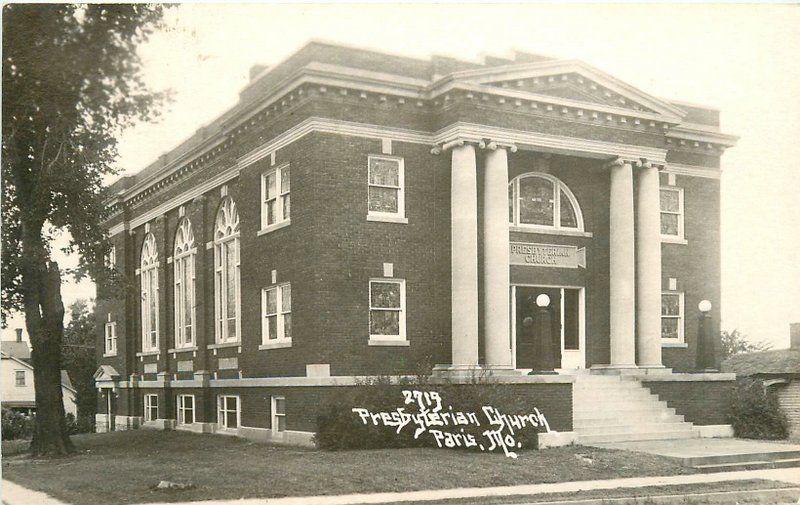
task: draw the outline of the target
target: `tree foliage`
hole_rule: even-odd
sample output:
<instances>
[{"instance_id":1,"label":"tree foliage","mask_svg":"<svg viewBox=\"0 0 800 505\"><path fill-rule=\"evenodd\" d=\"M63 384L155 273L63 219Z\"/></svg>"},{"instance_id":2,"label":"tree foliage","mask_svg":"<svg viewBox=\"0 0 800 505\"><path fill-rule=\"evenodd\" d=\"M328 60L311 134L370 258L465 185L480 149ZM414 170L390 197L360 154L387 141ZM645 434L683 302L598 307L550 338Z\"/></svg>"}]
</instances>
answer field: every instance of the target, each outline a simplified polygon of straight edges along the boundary
<instances>
[{"instance_id":1,"label":"tree foliage","mask_svg":"<svg viewBox=\"0 0 800 505\"><path fill-rule=\"evenodd\" d=\"M37 423L32 445L34 454L65 453L71 448L64 426L59 379L64 312L60 294L61 272L57 263L52 260L52 238L64 229L71 235L67 251L78 253L82 263L75 276L90 275L101 282L112 275L102 261L110 248L102 223L105 197L103 178L115 172L113 164L117 156L116 139L121 131L135 122L151 120L166 96L147 89L142 74L142 63L135 49L161 26L164 7L139 4L7 4L3 12L2 155L2 311L4 320L11 310L23 310L33 349L37 406Z\"/></svg>"},{"instance_id":2,"label":"tree foliage","mask_svg":"<svg viewBox=\"0 0 800 505\"><path fill-rule=\"evenodd\" d=\"M721 340L721 360L724 360L734 355L744 353L764 351L771 349L771 345L765 342L753 342L735 328L731 331L722 330L720 334Z\"/></svg>"},{"instance_id":3,"label":"tree foliage","mask_svg":"<svg viewBox=\"0 0 800 505\"><path fill-rule=\"evenodd\" d=\"M94 384L93 376L97 368L95 340L98 331L96 318L87 301L80 299L70 305L70 319L65 329L62 347L62 366L69 373L73 386L77 393L78 419L87 424L93 420L96 409L97 394Z\"/></svg>"}]
</instances>

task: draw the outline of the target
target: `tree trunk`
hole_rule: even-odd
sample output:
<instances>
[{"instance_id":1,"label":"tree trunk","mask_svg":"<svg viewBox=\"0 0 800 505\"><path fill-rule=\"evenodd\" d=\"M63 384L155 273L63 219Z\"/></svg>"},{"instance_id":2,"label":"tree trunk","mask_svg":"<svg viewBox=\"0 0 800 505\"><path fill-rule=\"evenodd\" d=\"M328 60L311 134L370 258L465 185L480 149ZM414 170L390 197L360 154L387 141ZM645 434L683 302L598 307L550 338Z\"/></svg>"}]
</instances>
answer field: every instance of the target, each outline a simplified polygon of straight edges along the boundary
<instances>
[{"instance_id":1,"label":"tree trunk","mask_svg":"<svg viewBox=\"0 0 800 505\"><path fill-rule=\"evenodd\" d=\"M64 308L61 296L61 279L58 264L52 261L47 262L47 254L41 241L40 234L35 232L23 238L23 249L25 254L22 280L26 325L32 343L32 360L34 368L34 377L36 412L34 432L30 448L33 456L49 456L64 455L74 452L74 447L69 437L66 426L61 383L61 349L62 345Z\"/></svg>"}]
</instances>

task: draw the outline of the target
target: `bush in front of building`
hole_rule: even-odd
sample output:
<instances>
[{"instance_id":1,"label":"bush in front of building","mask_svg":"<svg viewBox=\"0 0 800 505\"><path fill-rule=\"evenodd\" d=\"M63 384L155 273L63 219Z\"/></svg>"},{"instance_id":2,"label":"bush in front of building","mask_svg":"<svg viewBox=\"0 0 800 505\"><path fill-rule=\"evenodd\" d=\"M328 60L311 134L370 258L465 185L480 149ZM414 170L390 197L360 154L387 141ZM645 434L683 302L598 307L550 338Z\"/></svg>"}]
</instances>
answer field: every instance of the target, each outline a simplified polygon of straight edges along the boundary
<instances>
[{"instance_id":1,"label":"bush in front of building","mask_svg":"<svg viewBox=\"0 0 800 505\"><path fill-rule=\"evenodd\" d=\"M732 398L729 414L730 423L733 427L735 436L739 438L775 440L788 438L788 421L785 414L780 407L777 396L773 390L765 386L761 379L739 379L735 393Z\"/></svg>"},{"instance_id":2,"label":"bush in front of building","mask_svg":"<svg viewBox=\"0 0 800 505\"><path fill-rule=\"evenodd\" d=\"M32 437L34 426L34 417L10 409L2 408L2 440L29 439Z\"/></svg>"},{"instance_id":3,"label":"bush in front of building","mask_svg":"<svg viewBox=\"0 0 800 505\"><path fill-rule=\"evenodd\" d=\"M492 443L483 433L494 429L483 412L484 405L494 407L504 414L531 415L528 406L509 389L477 375L466 383L430 383L424 377L394 381L386 376L363 381L354 386L346 388L331 401L325 404L317 418L317 430L314 441L317 447L324 450L345 450L413 447L440 447L431 429L457 436L448 440L459 439L459 443L451 448L489 451ZM417 391L422 394L422 398L432 398L431 393L438 394L441 399L441 413L474 413L480 424L452 424L448 426L430 426L415 439L416 424L412 421L397 431L396 427L386 426L382 423L364 422L361 415L352 409L363 409L373 414L394 412L399 408L412 415L420 413L419 405L415 401L406 405L404 391ZM515 431L513 438L522 445L507 448L514 452L537 448L539 428L529 426ZM468 435L484 447L477 445L468 447L465 440ZM502 452L502 447L498 446L492 452ZM443 438L439 438L441 445L448 446Z\"/></svg>"}]
</instances>

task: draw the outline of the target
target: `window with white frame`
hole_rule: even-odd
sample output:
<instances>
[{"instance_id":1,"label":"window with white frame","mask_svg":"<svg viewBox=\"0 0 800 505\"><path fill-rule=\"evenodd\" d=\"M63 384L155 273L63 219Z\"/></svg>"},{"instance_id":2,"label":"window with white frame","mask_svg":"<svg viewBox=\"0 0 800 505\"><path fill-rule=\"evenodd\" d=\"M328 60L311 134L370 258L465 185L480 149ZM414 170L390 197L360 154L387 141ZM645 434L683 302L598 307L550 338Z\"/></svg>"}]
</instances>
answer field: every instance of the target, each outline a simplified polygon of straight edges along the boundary
<instances>
[{"instance_id":1,"label":"window with white frame","mask_svg":"<svg viewBox=\"0 0 800 505\"><path fill-rule=\"evenodd\" d=\"M25 387L26 385L26 372L23 370L16 370L15 373L15 386L18 387Z\"/></svg>"},{"instance_id":2,"label":"window with white frame","mask_svg":"<svg viewBox=\"0 0 800 505\"><path fill-rule=\"evenodd\" d=\"M682 292L663 292L661 299L661 336L663 340L673 342L684 342L684 297Z\"/></svg>"},{"instance_id":3,"label":"window with white frame","mask_svg":"<svg viewBox=\"0 0 800 505\"><path fill-rule=\"evenodd\" d=\"M194 404L195 400L194 395L177 395L177 423L182 425L193 424L195 421L195 409Z\"/></svg>"},{"instance_id":4,"label":"window with white frame","mask_svg":"<svg viewBox=\"0 0 800 505\"><path fill-rule=\"evenodd\" d=\"M217 343L239 342L240 315L240 256L239 219L235 204L230 197L226 197L220 206L216 219L214 237L215 281L215 334Z\"/></svg>"},{"instance_id":5,"label":"window with white frame","mask_svg":"<svg viewBox=\"0 0 800 505\"><path fill-rule=\"evenodd\" d=\"M146 352L158 350L159 319L158 256L155 237L152 233L148 233L145 238L142 249L140 267L141 297L142 350Z\"/></svg>"},{"instance_id":6,"label":"window with white frame","mask_svg":"<svg viewBox=\"0 0 800 505\"><path fill-rule=\"evenodd\" d=\"M286 431L286 413L285 409L286 405L285 397L281 396L271 396L271 411L272 415L271 424L272 433L282 432Z\"/></svg>"},{"instance_id":7,"label":"window with white frame","mask_svg":"<svg viewBox=\"0 0 800 505\"><path fill-rule=\"evenodd\" d=\"M174 304L175 344L176 348L184 348L194 346L195 294L195 259L196 251L193 233L190 221L184 217L178 226L175 237L173 261L174 275Z\"/></svg>"},{"instance_id":8,"label":"window with white frame","mask_svg":"<svg viewBox=\"0 0 800 505\"><path fill-rule=\"evenodd\" d=\"M148 394L144 396L144 421L155 421L158 417L158 395L154 394Z\"/></svg>"},{"instance_id":9,"label":"window with white frame","mask_svg":"<svg viewBox=\"0 0 800 505\"><path fill-rule=\"evenodd\" d=\"M368 159L368 215L375 217L394 217L405 218L404 188L404 158L386 156L370 155Z\"/></svg>"},{"instance_id":10,"label":"window with white frame","mask_svg":"<svg viewBox=\"0 0 800 505\"><path fill-rule=\"evenodd\" d=\"M117 351L116 322L107 322L105 325L105 355L110 356L116 355Z\"/></svg>"},{"instance_id":11,"label":"window with white frame","mask_svg":"<svg viewBox=\"0 0 800 505\"><path fill-rule=\"evenodd\" d=\"M262 344L266 344L272 342L291 342L292 333L291 318L291 285L287 283L280 285L268 288L262 290L262 312L263 316L262 325Z\"/></svg>"},{"instance_id":12,"label":"window with white frame","mask_svg":"<svg viewBox=\"0 0 800 505\"><path fill-rule=\"evenodd\" d=\"M220 395L218 398L218 424L221 428L228 429L235 429L239 427L240 423L240 412L239 397L231 395Z\"/></svg>"},{"instance_id":13,"label":"window with white frame","mask_svg":"<svg viewBox=\"0 0 800 505\"><path fill-rule=\"evenodd\" d=\"M684 235L684 193L682 188L668 187L662 187L660 190L660 218L661 234L663 238L683 239Z\"/></svg>"},{"instance_id":14,"label":"window with white frame","mask_svg":"<svg viewBox=\"0 0 800 505\"><path fill-rule=\"evenodd\" d=\"M552 175L540 173L526 173L516 178L510 182L508 187L509 197L509 223L513 226L535 229L550 229L570 231L583 231L584 227L582 214L576 198L567 186L561 181Z\"/></svg>"},{"instance_id":15,"label":"window with white frame","mask_svg":"<svg viewBox=\"0 0 800 505\"><path fill-rule=\"evenodd\" d=\"M262 197L261 226L262 229L290 220L290 212L291 208L290 195L290 167L285 165L265 173L261 176L261 193Z\"/></svg>"},{"instance_id":16,"label":"window with white frame","mask_svg":"<svg viewBox=\"0 0 800 505\"><path fill-rule=\"evenodd\" d=\"M371 339L385 339L406 340L405 323L405 281L398 279L372 279L369 285L370 296L369 325Z\"/></svg>"}]
</instances>

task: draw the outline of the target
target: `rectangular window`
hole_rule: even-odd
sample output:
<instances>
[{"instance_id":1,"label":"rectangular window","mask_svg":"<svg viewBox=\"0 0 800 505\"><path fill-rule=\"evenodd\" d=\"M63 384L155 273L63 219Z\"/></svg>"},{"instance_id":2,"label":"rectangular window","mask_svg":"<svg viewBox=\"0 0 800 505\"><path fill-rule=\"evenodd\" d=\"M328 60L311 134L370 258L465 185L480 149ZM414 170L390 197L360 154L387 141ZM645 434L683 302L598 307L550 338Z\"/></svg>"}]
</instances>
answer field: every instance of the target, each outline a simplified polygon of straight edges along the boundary
<instances>
[{"instance_id":1,"label":"rectangular window","mask_svg":"<svg viewBox=\"0 0 800 505\"><path fill-rule=\"evenodd\" d=\"M237 396L221 395L218 398L218 424L221 428L228 429L237 429L240 424L240 414L239 397Z\"/></svg>"},{"instance_id":2,"label":"rectangular window","mask_svg":"<svg viewBox=\"0 0 800 505\"><path fill-rule=\"evenodd\" d=\"M144 421L155 421L158 417L158 395L154 394L148 394L144 396Z\"/></svg>"},{"instance_id":3,"label":"rectangular window","mask_svg":"<svg viewBox=\"0 0 800 505\"><path fill-rule=\"evenodd\" d=\"M369 287L370 301L369 326L371 339L406 340L405 327L405 281L398 279L375 279L370 281Z\"/></svg>"},{"instance_id":4,"label":"rectangular window","mask_svg":"<svg viewBox=\"0 0 800 505\"><path fill-rule=\"evenodd\" d=\"M117 351L116 322L107 322L105 325L105 356L111 356L116 355Z\"/></svg>"},{"instance_id":5,"label":"rectangular window","mask_svg":"<svg viewBox=\"0 0 800 505\"><path fill-rule=\"evenodd\" d=\"M278 432L282 432L286 431L285 397L277 396L271 396L271 411L272 413L271 426L273 434Z\"/></svg>"},{"instance_id":6,"label":"rectangular window","mask_svg":"<svg viewBox=\"0 0 800 505\"><path fill-rule=\"evenodd\" d=\"M240 280L240 244L238 235L224 239L215 245L215 286L216 342L220 343L239 342Z\"/></svg>"},{"instance_id":7,"label":"rectangular window","mask_svg":"<svg viewBox=\"0 0 800 505\"><path fill-rule=\"evenodd\" d=\"M194 411L195 413L194 404L194 395L178 395L177 400L177 423L183 425L195 423Z\"/></svg>"},{"instance_id":8,"label":"rectangular window","mask_svg":"<svg viewBox=\"0 0 800 505\"><path fill-rule=\"evenodd\" d=\"M663 187L660 190L660 218L661 234L663 238L684 239L684 198L683 189L671 187L667 188Z\"/></svg>"},{"instance_id":9,"label":"rectangular window","mask_svg":"<svg viewBox=\"0 0 800 505\"><path fill-rule=\"evenodd\" d=\"M266 344L270 342L291 342L292 335L291 314L291 286L287 283L262 290L262 312L263 316L262 325L262 344Z\"/></svg>"},{"instance_id":10,"label":"rectangular window","mask_svg":"<svg viewBox=\"0 0 800 505\"><path fill-rule=\"evenodd\" d=\"M26 374L24 370L19 370L15 371L15 386L18 387L25 387L26 385Z\"/></svg>"},{"instance_id":11,"label":"rectangular window","mask_svg":"<svg viewBox=\"0 0 800 505\"><path fill-rule=\"evenodd\" d=\"M261 220L261 226L262 230L274 225L290 220L291 203L290 200L290 167L286 165L275 169L262 175L261 182L262 207Z\"/></svg>"},{"instance_id":12,"label":"rectangular window","mask_svg":"<svg viewBox=\"0 0 800 505\"><path fill-rule=\"evenodd\" d=\"M684 342L684 302L683 293L679 292L662 292L661 317L661 333L662 339L674 342Z\"/></svg>"},{"instance_id":13,"label":"rectangular window","mask_svg":"<svg viewBox=\"0 0 800 505\"><path fill-rule=\"evenodd\" d=\"M158 327L159 323L158 316L158 272L156 266L151 266L141 271L142 297L142 321L143 343L142 351L158 351Z\"/></svg>"},{"instance_id":14,"label":"rectangular window","mask_svg":"<svg viewBox=\"0 0 800 505\"><path fill-rule=\"evenodd\" d=\"M378 217L392 217L405 218L404 194L404 162L403 158L371 155L368 158L368 215Z\"/></svg>"}]
</instances>

